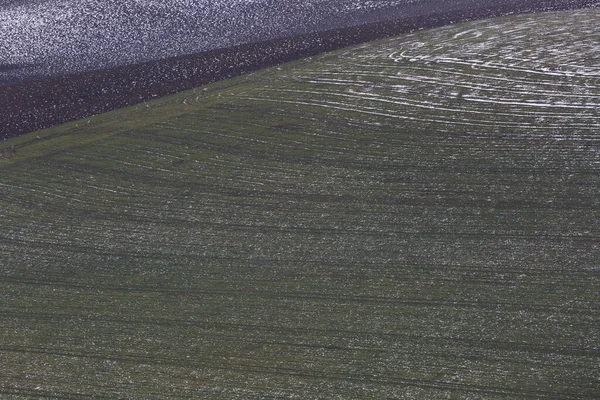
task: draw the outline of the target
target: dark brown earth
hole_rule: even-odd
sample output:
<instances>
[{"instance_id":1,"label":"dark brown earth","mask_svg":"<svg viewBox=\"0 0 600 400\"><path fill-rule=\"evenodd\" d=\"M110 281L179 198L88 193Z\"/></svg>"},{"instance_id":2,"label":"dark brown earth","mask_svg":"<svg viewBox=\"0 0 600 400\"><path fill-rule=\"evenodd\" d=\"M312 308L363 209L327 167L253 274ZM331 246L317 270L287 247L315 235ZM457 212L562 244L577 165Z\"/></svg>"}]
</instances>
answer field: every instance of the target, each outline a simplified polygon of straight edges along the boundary
<instances>
[{"instance_id":1,"label":"dark brown earth","mask_svg":"<svg viewBox=\"0 0 600 400\"><path fill-rule=\"evenodd\" d=\"M144 63L45 79L0 85L0 138L7 138L108 111L177 92L281 63L360 43L421 29L436 27L457 22L516 13L556 10L599 6L598 0L574 0L569 2L562 0L525 0L516 5L496 5L489 3L459 11L442 13L433 11L429 15L408 16L396 20L348 28L338 29L301 36L267 41Z\"/></svg>"}]
</instances>

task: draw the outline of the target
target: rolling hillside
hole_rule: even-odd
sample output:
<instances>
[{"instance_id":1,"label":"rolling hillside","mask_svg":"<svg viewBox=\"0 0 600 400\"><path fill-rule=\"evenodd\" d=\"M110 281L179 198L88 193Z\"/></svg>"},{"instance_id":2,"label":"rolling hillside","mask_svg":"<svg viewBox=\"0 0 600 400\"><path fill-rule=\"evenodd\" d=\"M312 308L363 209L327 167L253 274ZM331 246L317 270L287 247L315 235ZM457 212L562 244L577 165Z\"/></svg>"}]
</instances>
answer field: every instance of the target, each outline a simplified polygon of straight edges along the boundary
<instances>
[{"instance_id":1,"label":"rolling hillside","mask_svg":"<svg viewBox=\"0 0 600 400\"><path fill-rule=\"evenodd\" d=\"M599 9L506 17L455 25L374 42L272 68L2 142L0 164L0 398L10 399L48 398L141 399L597 399L600 395L600 115Z\"/></svg>"},{"instance_id":2,"label":"rolling hillside","mask_svg":"<svg viewBox=\"0 0 600 400\"><path fill-rule=\"evenodd\" d=\"M77 2L65 0L4 0L0 5L0 140L117 109L264 68L360 43L453 23L517 13L599 7L599 0L390 0L366 1L344 0L169 0L161 3L154 0L81 0Z\"/></svg>"}]
</instances>

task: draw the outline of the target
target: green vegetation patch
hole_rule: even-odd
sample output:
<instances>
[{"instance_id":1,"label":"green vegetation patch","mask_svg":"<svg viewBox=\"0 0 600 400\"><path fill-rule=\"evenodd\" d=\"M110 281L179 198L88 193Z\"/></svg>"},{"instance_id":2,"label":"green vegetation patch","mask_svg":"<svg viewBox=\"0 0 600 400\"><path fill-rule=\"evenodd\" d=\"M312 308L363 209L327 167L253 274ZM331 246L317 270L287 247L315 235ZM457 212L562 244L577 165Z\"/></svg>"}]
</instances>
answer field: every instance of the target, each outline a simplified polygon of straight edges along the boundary
<instances>
[{"instance_id":1,"label":"green vegetation patch","mask_svg":"<svg viewBox=\"0 0 600 400\"><path fill-rule=\"evenodd\" d=\"M598 9L510 17L462 24L375 42L284 65L121 110L15 138L0 146L0 398L253 399L595 399L600 395L600 228L600 178Z\"/></svg>"}]
</instances>

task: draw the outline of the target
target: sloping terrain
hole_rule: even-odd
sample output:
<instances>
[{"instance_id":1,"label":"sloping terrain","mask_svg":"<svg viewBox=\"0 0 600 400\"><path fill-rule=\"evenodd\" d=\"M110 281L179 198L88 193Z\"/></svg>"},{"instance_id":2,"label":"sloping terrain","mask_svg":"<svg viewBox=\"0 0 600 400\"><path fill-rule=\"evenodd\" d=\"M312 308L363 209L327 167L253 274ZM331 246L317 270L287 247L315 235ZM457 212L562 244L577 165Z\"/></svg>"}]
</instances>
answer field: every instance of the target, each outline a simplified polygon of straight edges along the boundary
<instances>
[{"instance_id":1,"label":"sloping terrain","mask_svg":"<svg viewBox=\"0 0 600 400\"><path fill-rule=\"evenodd\" d=\"M383 1L329 0L171 0L164 2L149 0L43 0L0 1L0 140L116 109L282 63L359 43L456 22L509 14L599 6L599 0L390 0Z\"/></svg>"},{"instance_id":2,"label":"sloping terrain","mask_svg":"<svg viewBox=\"0 0 600 400\"><path fill-rule=\"evenodd\" d=\"M172 399L177 398L244 399L597 399L600 394L600 198L600 79L598 9L500 18L451 26L380 41L277 67L3 142L0 163L0 397L9 399L40 398Z\"/></svg>"},{"instance_id":3,"label":"sloping terrain","mask_svg":"<svg viewBox=\"0 0 600 400\"><path fill-rule=\"evenodd\" d=\"M518 12L589 5L595 2L588 0L457 0L452 1L428 0L381 0L373 1L341 0L169 0L165 1L149 0L27 0L9 1L3 0L0 4L0 83L52 76L62 76L86 70L95 70L191 54L240 45L392 20L410 18L419 19L431 14L454 14L454 18L484 9L497 12Z\"/></svg>"}]
</instances>

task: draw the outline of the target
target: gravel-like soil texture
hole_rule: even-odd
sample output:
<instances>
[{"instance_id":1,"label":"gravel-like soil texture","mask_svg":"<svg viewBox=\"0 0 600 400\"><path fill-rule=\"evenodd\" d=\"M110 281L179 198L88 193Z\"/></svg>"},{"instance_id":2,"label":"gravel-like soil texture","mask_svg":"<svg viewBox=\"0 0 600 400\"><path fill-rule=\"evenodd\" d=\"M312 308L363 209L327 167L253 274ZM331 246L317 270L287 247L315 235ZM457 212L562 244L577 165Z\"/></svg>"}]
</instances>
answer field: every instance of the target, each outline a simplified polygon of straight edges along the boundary
<instances>
[{"instance_id":1,"label":"gravel-like soil texture","mask_svg":"<svg viewBox=\"0 0 600 400\"><path fill-rule=\"evenodd\" d=\"M515 13L598 6L598 0L527 0L481 1L461 0L454 2L425 0L412 2L390 1L377 3L353 2L355 8L337 9L326 1L314 2L312 12L283 7L281 2L269 1L253 2L254 22L246 10L246 20L234 23L223 15L217 22L232 46L221 43L216 28L207 34L205 42L196 50L209 49L191 54L178 54L195 50L185 46L171 43L178 36L171 33L164 43L153 37L147 37L143 45L145 52L122 43L135 37L125 36L121 42L104 43L104 47L93 48L104 39L95 40L93 36L82 37L83 45L91 52L80 58L72 52L61 57L60 51L37 58L37 64L19 56L19 51L26 52L10 41L11 26L8 22L1 30L6 38L0 44L0 138L6 138L122 107L281 63L358 43L416 30L468 20ZM3 5L4 11L11 10L17 16L20 8L32 12L44 2L12 1ZM269 22L257 28L253 24L263 12ZM60 18L68 18L59 13L54 21L44 21L48 25L60 26ZM239 8L222 7L222 12L241 13ZM146 13L161 13L158 6L144 9ZM47 38L39 37L37 46L42 49ZM111 26L97 24L99 30ZM173 45L165 49L165 42ZM281 18L275 18L279 9ZM324 10L339 16L335 18ZM299 23L291 24L295 17ZM165 13L160 20L168 19ZM97 13L95 19L103 17Z\"/></svg>"}]
</instances>

